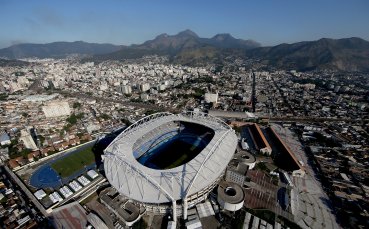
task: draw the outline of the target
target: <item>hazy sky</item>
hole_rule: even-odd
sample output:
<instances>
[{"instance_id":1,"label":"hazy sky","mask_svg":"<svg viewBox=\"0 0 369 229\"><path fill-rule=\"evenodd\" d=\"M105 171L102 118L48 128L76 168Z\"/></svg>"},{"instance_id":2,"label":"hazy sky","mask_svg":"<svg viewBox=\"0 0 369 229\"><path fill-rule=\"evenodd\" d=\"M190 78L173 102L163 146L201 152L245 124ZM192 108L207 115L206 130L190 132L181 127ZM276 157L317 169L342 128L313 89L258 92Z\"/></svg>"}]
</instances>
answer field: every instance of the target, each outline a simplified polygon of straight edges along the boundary
<instances>
[{"instance_id":1,"label":"hazy sky","mask_svg":"<svg viewBox=\"0 0 369 229\"><path fill-rule=\"evenodd\" d=\"M252 39L266 45L273 45L285 42L289 43L306 40L314 40L324 37L334 38L357 37L369 40L369 0L222 0L110 0L71 0L49 1L33 0L0 0L0 48L5 47L18 43L44 43L58 41L72 41L81 40L89 42L123 44L141 43L162 33L175 34L186 29L191 29L201 37L211 37L218 33L231 33L235 38Z\"/></svg>"}]
</instances>

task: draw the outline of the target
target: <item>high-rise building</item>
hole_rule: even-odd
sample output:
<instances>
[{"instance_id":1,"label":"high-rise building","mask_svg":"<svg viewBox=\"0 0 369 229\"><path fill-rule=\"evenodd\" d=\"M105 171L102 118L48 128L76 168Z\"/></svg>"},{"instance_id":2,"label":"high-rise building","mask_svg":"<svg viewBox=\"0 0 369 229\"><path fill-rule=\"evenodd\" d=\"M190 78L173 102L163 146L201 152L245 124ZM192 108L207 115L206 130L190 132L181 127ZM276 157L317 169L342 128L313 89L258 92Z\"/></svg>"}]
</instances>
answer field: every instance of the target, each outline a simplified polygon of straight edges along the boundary
<instances>
[{"instance_id":1,"label":"high-rise building","mask_svg":"<svg viewBox=\"0 0 369 229\"><path fill-rule=\"evenodd\" d=\"M147 91L151 89L149 88L151 88L149 83L144 83L140 85L140 89L142 92L146 92Z\"/></svg>"},{"instance_id":2,"label":"high-rise building","mask_svg":"<svg viewBox=\"0 0 369 229\"><path fill-rule=\"evenodd\" d=\"M120 87L120 90L122 94L131 94L132 93L132 89L131 86L127 85L124 85Z\"/></svg>"}]
</instances>

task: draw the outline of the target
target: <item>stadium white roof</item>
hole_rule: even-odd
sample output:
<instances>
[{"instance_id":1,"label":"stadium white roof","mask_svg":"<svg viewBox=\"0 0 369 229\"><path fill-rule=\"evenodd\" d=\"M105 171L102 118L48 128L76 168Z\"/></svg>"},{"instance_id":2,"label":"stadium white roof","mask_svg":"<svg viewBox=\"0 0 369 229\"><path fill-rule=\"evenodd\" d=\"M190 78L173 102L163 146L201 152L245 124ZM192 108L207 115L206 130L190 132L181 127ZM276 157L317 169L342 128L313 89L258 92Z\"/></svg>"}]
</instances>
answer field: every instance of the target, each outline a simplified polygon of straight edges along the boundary
<instances>
[{"instance_id":1,"label":"stadium white roof","mask_svg":"<svg viewBox=\"0 0 369 229\"><path fill-rule=\"evenodd\" d=\"M110 183L122 194L130 198L141 202L152 203L165 203L184 198L196 193L213 184L216 179L222 174L233 155L236 149L237 143L237 137L233 130L225 123L221 120L203 113L196 113L188 112L183 114L158 113L148 116L140 120L133 124L125 130L105 149L103 158L106 176ZM135 158L133 154L133 144L145 134L158 127L166 123L174 121L182 121L200 124L211 128L215 133L212 139L206 147L193 159L187 163L174 168L163 170L151 169L139 163Z\"/></svg>"}]
</instances>

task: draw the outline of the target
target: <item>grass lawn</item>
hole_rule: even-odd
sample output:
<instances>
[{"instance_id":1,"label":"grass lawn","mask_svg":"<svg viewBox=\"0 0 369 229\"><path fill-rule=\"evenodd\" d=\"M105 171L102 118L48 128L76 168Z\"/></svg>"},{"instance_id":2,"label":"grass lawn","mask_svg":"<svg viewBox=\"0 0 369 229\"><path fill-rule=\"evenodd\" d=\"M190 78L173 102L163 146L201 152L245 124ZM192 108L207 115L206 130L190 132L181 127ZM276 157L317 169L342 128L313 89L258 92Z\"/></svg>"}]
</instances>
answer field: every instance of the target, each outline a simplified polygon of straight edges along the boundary
<instances>
[{"instance_id":1,"label":"grass lawn","mask_svg":"<svg viewBox=\"0 0 369 229\"><path fill-rule=\"evenodd\" d=\"M188 157L188 155L186 154L184 154L180 157L174 162L165 168L165 169L169 169L174 168L182 164L183 164L183 163Z\"/></svg>"},{"instance_id":2,"label":"grass lawn","mask_svg":"<svg viewBox=\"0 0 369 229\"><path fill-rule=\"evenodd\" d=\"M92 152L92 146L87 148L86 148L76 153L73 153L57 161L50 166L63 178L67 177L71 175L77 171L82 169L87 165L94 163L95 159L94 155Z\"/></svg>"}]
</instances>

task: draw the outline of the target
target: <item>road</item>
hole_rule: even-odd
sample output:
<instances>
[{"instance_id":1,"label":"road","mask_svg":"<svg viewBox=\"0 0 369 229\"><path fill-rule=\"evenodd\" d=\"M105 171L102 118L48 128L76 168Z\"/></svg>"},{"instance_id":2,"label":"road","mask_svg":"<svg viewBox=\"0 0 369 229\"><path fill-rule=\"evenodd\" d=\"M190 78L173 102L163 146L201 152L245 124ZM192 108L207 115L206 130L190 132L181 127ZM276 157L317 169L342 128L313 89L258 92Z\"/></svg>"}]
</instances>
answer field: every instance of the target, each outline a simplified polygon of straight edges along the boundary
<instances>
[{"instance_id":1,"label":"road","mask_svg":"<svg viewBox=\"0 0 369 229\"><path fill-rule=\"evenodd\" d=\"M256 101L257 103L256 96L256 83L255 74L256 73L252 72L252 89L251 100L252 108L252 112L255 112L256 108Z\"/></svg>"},{"instance_id":2,"label":"road","mask_svg":"<svg viewBox=\"0 0 369 229\"><path fill-rule=\"evenodd\" d=\"M59 93L64 95L65 96L77 98L83 98L94 99L98 101L107 102L113 102L120 103L126 106L132 106L140 108L143 108L151 110L163 110L176 113L180 111L180 110L174 108L162 106L159 106L154 104L146 103L132 102L128 101L124 101L110 97L109 98L93 96L94 95L89 95L85 93L78 92L60 91L52 91L55 93Z\"/></svg>"},{"instance_id":3,"label":"road","mask_svg":"<svg viewBox=\"0 0 369 229\"><path fill-rule=\"evenodd\" d=\"M48 214L45 209L41 204L35 197L28 189L22 181L6 166L4 166L6 172L17 184L28 197L43 215L46 217L48 216Z\"/></svg>"},{"instance_id":4,"label":"road","mask_svg":"<svg viewBox=\"0 0 369 229\"><path fill-rule=\"evenodd\" d=\"M320 117L302 116L298 117L294 116L295 117L289 117L283 116L285 117L259 117L262 119L269 119L269 121L274 121L293 122L325 122L323 121L332 122L341 122L339 121L348 122L369 122L369 119L362 119L342 118L338 118Z\"/></svg>"}]
</instances>

